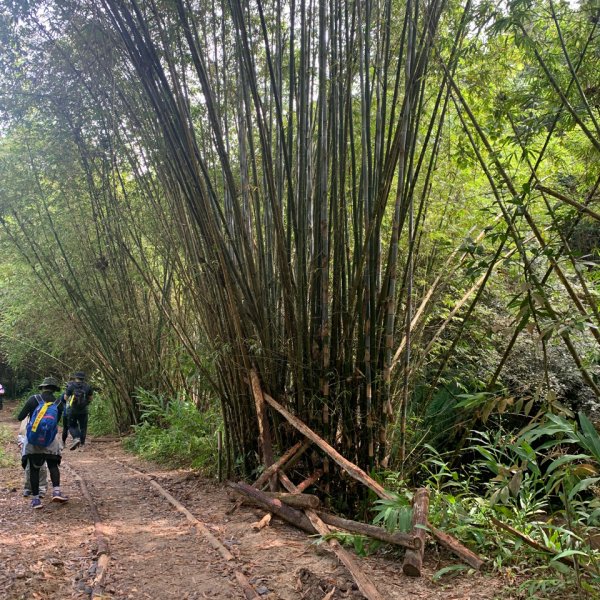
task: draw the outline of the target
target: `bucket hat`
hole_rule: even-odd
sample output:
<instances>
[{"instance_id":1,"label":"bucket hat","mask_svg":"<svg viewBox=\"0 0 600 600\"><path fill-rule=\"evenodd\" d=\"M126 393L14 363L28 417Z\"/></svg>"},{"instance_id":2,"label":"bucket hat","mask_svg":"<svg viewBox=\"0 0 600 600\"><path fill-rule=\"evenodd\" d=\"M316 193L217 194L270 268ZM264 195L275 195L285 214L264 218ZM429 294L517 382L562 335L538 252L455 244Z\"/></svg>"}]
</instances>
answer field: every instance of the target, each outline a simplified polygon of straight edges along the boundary
<instances>
[{"instance_id":1,"label":"bucket hat","mask_svg":"<svg viewBox=\"0 0 600 600\"><path fill-rule=\"evenodd\" d=\"M76 371L78 372L74 372L72 376L75 379L79 379L83 380L87 377L86 376L85 372L81 371Z\"/></svg>"},{"instance_id":2,"label":"bucket hat","mask_svg":"<svg viewBox=\"0 0 600 600\"><path fill-rule=\"evenodd\" d=\"M53 377L46 377L43 381L38 387L39 389L46 388L52 388L55 390L59 390L60 386L57 380Z\"/></svg>"}]
</instances>

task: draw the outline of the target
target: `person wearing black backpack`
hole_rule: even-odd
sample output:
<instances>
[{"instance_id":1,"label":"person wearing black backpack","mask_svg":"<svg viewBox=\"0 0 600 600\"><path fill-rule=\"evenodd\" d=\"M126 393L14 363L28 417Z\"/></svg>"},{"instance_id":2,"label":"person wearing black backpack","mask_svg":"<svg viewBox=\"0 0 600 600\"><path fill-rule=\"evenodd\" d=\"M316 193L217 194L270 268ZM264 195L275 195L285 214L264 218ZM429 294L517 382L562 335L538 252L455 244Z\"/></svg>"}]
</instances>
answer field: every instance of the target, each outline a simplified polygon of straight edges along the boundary
<instances>
[{"instance_id":1,"label":"person wearing black backpack","mask_svg":"<svg viewBox=\"0 0 600 600\"><path fill-rule=\"evenodd\" d=\"M73 374L73 380L67 386L65 396L68 413L69 431L74 439L69 450L74 450L80 446L84 447L86 439L88 420L89 405L92 399L93 391L91 387L85 381L85 372L79 371Z\"/></svg>"},{"instance_id":2,"label":"person wearing black backpack","mask_svg":"<svg viewBox=\"0 0 600 600\"><path fill-rule=\"evenodd\" d=\"M41 509L42 505L39 494L39 476L42 465L46 462L53 487L52 502L65 502L69 499L60 492L60 472L59 467L61 460L60 443L58 437L58 427L63 411L63 404L54 398L54 393L60 389L57 380L53 377L46 377L39 386L40 393L30 397L25 404L16 418L20 421L29 417L29 423L27 427L27 436L22 459L23 469L29 464L30 468L30 480L33 499L31 505L35 509Z\"/></svg>"}]
</instances>

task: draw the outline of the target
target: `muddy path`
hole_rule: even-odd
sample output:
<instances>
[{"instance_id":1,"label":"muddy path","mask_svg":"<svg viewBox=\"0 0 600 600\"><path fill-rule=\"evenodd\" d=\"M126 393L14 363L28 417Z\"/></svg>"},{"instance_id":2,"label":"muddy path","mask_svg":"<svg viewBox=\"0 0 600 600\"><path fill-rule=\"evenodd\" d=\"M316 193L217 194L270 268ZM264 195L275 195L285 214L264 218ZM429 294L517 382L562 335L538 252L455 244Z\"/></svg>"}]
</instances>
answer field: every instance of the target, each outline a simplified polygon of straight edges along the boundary
<instances>
[{"instance_id":1,"label":"muddy path","mask_svg":"<svg viewBox=\"0 0 600 600\"><path fill-rule=\"evenodd\" d=\"M269 600L314 600L350 598L356 600L363 598L333 554L301 532L275 520L266 528L256 533L250 525L264 515L260 510L244 506L233 512L225 487L185 470L170 470L142 461L125 453L118 442L91 440L84 451L64 451L60 486L70 499L64 506L44 500L44 510L31 510L29 498L22 498L22 474L16 442L18 423L11 419L13 407L9 402L0 413L0 437L5 452L14 458L14 464L0 468L0 599L81 599L85 598L144 599L246 599L236 573L242 573L260 597ZM444 584L431 581L436 570L454 562L451 557L428 551L424 577L416 579L403 576L398 552L382 552L359 561L385 599L441 598L445 600L502 598L503 581L484 574L462 575ZM206 538L152 486L147 478L136 474L131 467L148 474L191 512L233 555L235 560L225 561L222 555L207 543ZM103 574L99 565L99 532L108 545L109 562ZM90 497L101 522L95 527ZM80 479L89 493L86 498Z\"/></svg>"}]
</instances>

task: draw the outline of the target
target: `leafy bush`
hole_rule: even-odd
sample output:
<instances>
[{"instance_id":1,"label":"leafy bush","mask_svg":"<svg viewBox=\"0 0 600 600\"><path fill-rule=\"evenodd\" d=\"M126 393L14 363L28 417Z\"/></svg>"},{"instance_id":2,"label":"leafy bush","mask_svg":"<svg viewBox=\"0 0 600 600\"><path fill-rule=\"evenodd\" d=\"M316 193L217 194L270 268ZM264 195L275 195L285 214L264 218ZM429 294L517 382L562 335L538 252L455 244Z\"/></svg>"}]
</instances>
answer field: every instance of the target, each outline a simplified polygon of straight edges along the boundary
<instances>
[{"instance_id":1,"label":"leafy bush","mask_svg":"<svg viewBox=\"0 0 600 600\"><path fill-rule=\"evenodd\" d=\"M117 432L118 428L113 410L109 402L104 399L95 392L93 400L89 406L89 433L96 436L107 435Z\"/></svg>"},{"instance_id":2,"label":"leafy bush","mask_svg":"<svg viewBox=\"0 0 600 600\"><path fill-rule=\"evenodd\" d=\"M429 519L432 524L452 534L490 560L494 568L512 576L518 573L521 579L520 592L541 598L563 593L567 589L575 589L591 598L600 598L600 553L590 542L600 534L600 436L585 415L579 414L579 423L548 413L543 421L525 428L520 434L504 431L500 426L493 432L474 432L467 454L476 457L465 466L455 470L432 446L426 446L431 454L422 465L424 480L420 482L431 490ZM549 550L545 553L531 548L521 539L493 526L492 517L503 522ZM392 502L378 503L376 520L391 523L397 516L392 515ZM405 506L404 500L396 502L398 510ZM577 561L570 565L561 561Z\"/></svg>"},{"instance_id":3,"label":"leafy bush","mask_svg":"<svg viewBox=\"0 0 600 600\"><path fill-rule=\"evenodd\" d=\"M223 426L220 412L214 405L203 412L199 412L194 403L184 398L169 399L140 389L137 396L141 407L140 423L134 427L134 435L126 441L126 448L148 460L156 461L170 466L198 468L207 474L215 474L217 467L217 447L216 432Z\"/></svg>"}]
</instances>

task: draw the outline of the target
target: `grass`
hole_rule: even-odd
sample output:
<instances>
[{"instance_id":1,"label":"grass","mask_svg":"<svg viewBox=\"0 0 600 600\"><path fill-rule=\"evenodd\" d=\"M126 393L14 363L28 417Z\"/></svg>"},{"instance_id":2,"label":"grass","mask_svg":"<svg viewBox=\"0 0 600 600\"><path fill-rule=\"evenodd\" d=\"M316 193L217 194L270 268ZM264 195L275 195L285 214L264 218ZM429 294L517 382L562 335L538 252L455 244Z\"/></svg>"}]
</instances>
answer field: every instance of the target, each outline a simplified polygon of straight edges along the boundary
<instances>
[{"instance_id":1,"label":"grass","mask_svg":"<svg viewBox=\"0 0 600 600\"><path fill-rule=\"evenodd\" d=\"M13 456L8 453L3 449L5 445L15 441L14 438L14 434L11 429L5 426L0 426L0 468L14 467L17 463Z\"/></svg>"}]
</instances>

